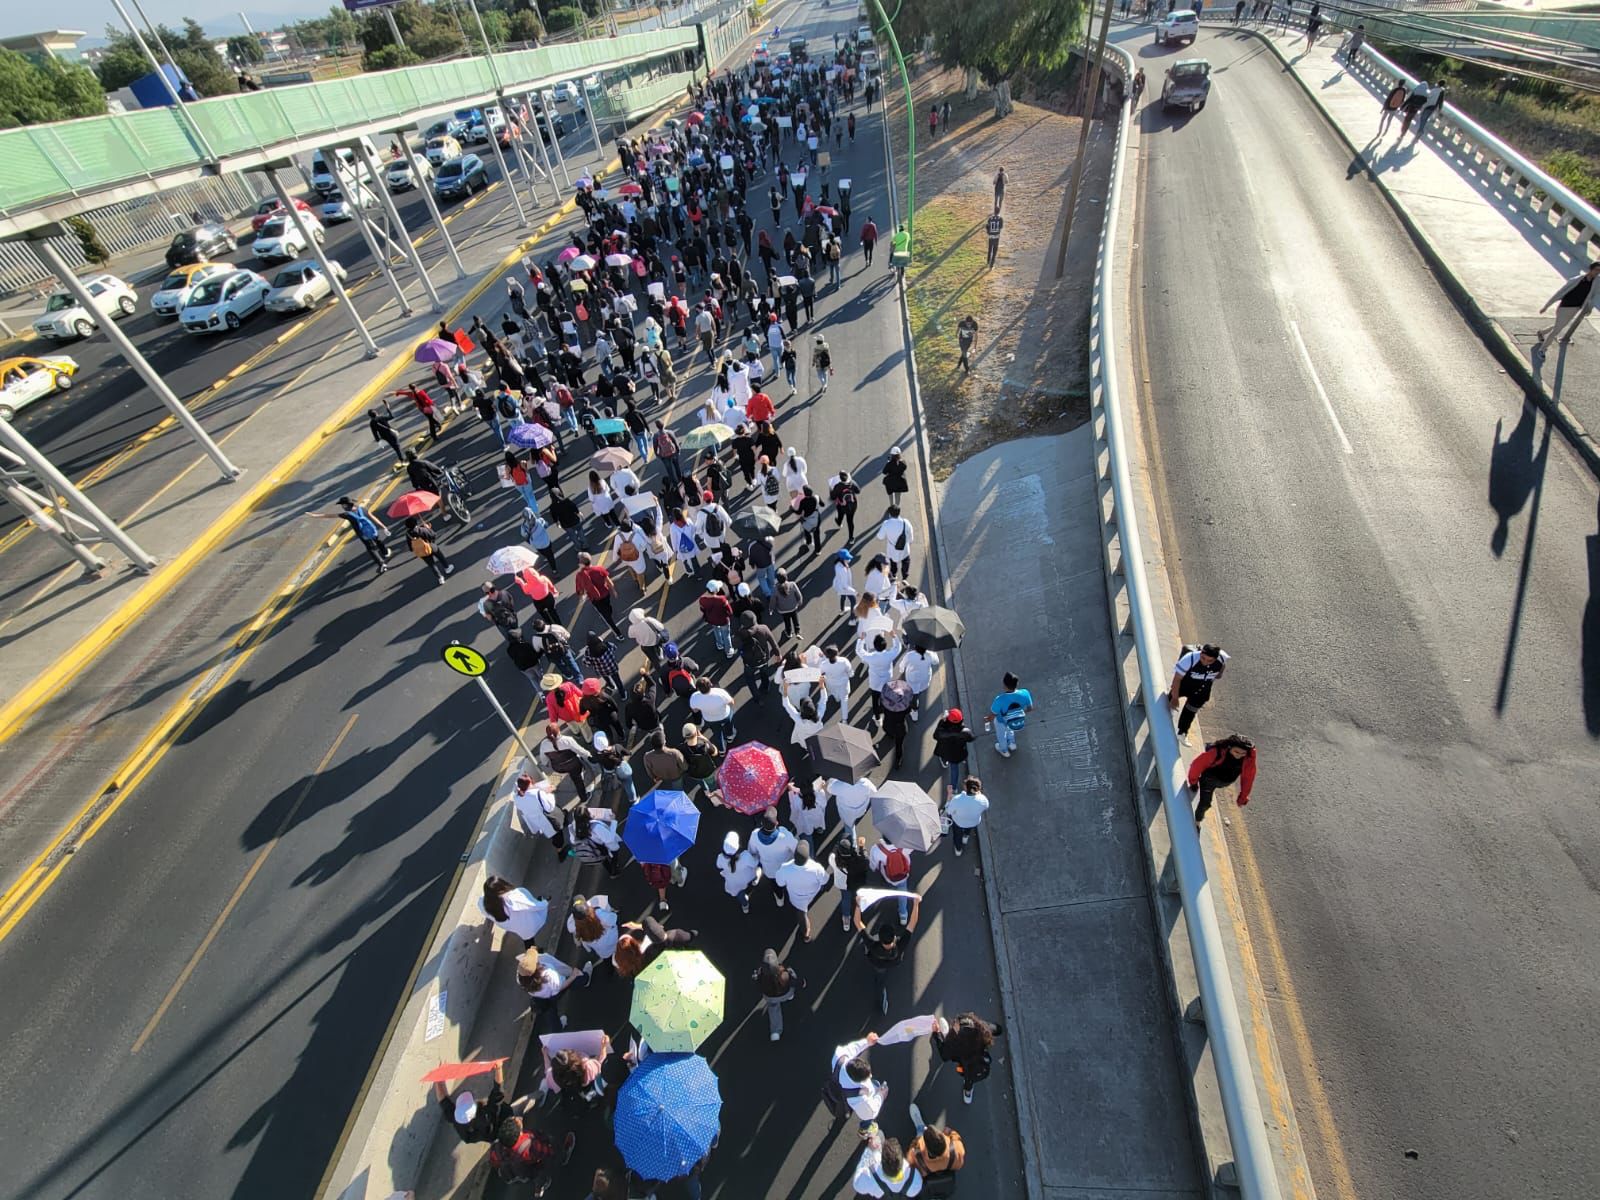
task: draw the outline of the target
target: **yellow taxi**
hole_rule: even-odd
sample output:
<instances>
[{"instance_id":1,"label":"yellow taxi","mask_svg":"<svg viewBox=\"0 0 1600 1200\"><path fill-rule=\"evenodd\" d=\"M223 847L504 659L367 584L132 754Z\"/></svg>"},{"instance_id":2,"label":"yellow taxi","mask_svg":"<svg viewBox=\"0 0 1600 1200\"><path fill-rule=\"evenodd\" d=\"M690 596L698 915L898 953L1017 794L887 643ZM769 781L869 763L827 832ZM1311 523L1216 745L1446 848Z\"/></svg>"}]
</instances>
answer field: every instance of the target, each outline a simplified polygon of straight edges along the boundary
<instances>
[{"instance_id":1,"label":"yellow taxi","mask_svg":"<svg viewBox=\"0 0 1600 1200\"><path fill-rule=\"evenodd\" d=\"M57 391L68 391L73 385L73 378L80 366L74 359L64 356L37 357L21 356L0 360L0 420L9 421L18 410Z\"/></svg>"},{"instance_id":2,"label":"yellow taxi","mask_svg":"<svg viewBox=\"0 0 1600 1200\"><path fill-rule=\"evenodd\" d=\"M151 310L159 316L176 316L196 287L205 280L238 269L230 263L198 262L174 267L151 298Z\"/></svg>"}]
</instances>

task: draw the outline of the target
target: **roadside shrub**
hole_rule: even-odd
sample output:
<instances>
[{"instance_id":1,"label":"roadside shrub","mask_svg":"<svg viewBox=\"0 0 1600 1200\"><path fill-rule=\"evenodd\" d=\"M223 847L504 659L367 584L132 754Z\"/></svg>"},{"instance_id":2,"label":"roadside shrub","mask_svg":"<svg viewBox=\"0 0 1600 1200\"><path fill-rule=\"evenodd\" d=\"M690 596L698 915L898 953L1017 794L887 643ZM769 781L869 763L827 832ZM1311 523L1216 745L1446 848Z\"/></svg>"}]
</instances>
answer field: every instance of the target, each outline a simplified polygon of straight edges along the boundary
<instances>
[{"instance_id":1,"label":"roadside shrub","mask_svg":"<svg viewBox=\"0 0 1600 1200\"><path fill-rule=\"evenodd\" d=\"M584 12L580 7L572 6L562 6L550 10L545 16L545 24L547 31L552 33L563 32L578 26L583 22Z\"/></svg>"}]
</instances>

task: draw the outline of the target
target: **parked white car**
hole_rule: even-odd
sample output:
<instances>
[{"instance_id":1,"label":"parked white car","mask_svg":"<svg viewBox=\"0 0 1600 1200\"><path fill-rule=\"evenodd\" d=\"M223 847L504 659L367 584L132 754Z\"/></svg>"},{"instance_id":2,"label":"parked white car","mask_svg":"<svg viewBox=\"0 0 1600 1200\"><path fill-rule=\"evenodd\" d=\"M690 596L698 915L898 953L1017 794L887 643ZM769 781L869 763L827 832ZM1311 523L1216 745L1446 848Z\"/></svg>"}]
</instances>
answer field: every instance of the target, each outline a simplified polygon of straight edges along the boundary
<instances>
[{"instance_id":1,"label":"parked white car","mask_svg":"<svg viewBox=\"0 0 1600 1200\"><path fill-rule=\"evenodd\" d=\"M1199 20L1197 12L1193 10L1178 9L1168 14L1157 24L1154 37L1155 44L1160 45L1186 41L1192 44L1198 36L1199 28Z\"/></svg>"},{"instance_id":2,"label":"parked white car","mask_svg":"<svg viewBox=\"0 0 1600 1200\"><path fill-rule=\"evenodd\" d=\"M432 168L436 168L449 161L461 157L463 152L461 144L456 137L449 135L439 135L429 139L425 147L425 158Z\"/></svg>"},{"instance_id":3,"label":"parked white car","mask_svg":"<svg viewBox=\"0 0 1600 1200\"><path fill-rule=\"evenodd\" d=\"M565 80L556 84L552 93L557 101L570 101L577 97L577 89L572 80Z\"/></svg>"},{"instance_id":4,"label":"parked white car","mask_svg":"<svg viewBox=\"0 0 1600 1200\"><path fill-rule=\"evenodd\" d=\"M159 316L176 317L195 287L209 278L236 270L230 263L201 262L177 267L170 272L159 288L151 297L151 310Z\"/></svg>"},{"instance_id":5,"label":"parked white car","mask_svg":"<svg viewBox=\"0 0 1600 1200\"><path fill-rule=\"evenodd\" d=\"M297 261L281 267L273 278L265 300L265 307L270 311L280 313L292 313L310 310L333 293L331 286L316 261ZM343 283L346 277L345 269L335 260L330 263L338 280Z\"/></svg>"},{"instance_id":6,"label":"parked white car","mask_svg":"<svg viewBox=\"0 0 1600 1200\"><path fill-rule=\"evenodd\" d=\"M386 185L391 192L402 192L421 186L431 179L433 172L433 166L424 155L412 153L408 159L404 158L391 160L386 170L385 177Z\"/></svg>"},{"instance_id":7,"label":"parked white car","mask_svg":"<svg viewBox=\"0 0 1600 1200\"><path fill-rule=\"evenodd\" d=\"M98 326L98 316L105 314L115 319L133 314L137 306L137 293L129 284L114 275L102 274L87 278L82 281L93 299L96 311L92 312L80 304L73 294L63 289L51 293L47 300L44 314L32 324L36 334L58 341L66 341L88 337Z\"/></svg>"},{"instance_id":8,"label":"parked white car","mask_svg":"<svg viewBox=\"0 0 1600 1200\"><path fill-rule=\"evenodd\" d=\"M308 249L307 243L295 222L286 215L271 218L260 228L252 247L255 256L265 262L295 259ZM301 217L317 243L322 243L325 237L322 223L315 217L302 212Z\"/></svg>"},{"instance_id":9,"label":"parked white car","mask_svg":"<svg viewBox=\"0 0 1600 1200\"><path fill-rule=\"evenodd\" d=\"M363 185L359 185L346 192L335 191L327 194L317 210L317 215L324 226L354 220L357 202L364 211L377 208L379 204L377 196Z\"/></svg>"},{"instance_id":10,"label":"parked white car","mask_svg":"<svg viewBox=\"0 0 1600 1200\"><path fill-rule=\"evenodd\" d=\"M180 313L180 320L185 331L200 333L238 329L245 317L263 306L270 288L265 279L253 271L237 270L230 274L209 279L197 287Z\"/></svg>"}]
</instances>

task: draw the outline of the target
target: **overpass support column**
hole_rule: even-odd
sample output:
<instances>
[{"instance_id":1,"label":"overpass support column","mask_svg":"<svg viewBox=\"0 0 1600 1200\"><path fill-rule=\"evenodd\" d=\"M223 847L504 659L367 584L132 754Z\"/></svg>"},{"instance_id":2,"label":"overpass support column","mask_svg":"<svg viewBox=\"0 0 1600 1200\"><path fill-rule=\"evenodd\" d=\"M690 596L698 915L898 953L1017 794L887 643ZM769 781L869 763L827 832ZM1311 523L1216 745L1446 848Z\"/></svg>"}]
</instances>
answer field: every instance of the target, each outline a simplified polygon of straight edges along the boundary
<instances>
[{"instance_id":1,"label":"overpass support column","mask_svg":"<svg viewBox=\"0 0 1600 1200\"><path fill-rule=\"evenodd\" d=\"M8 471L0 470L0 490L22 510L35 525L64 545L91 575L97 573L107 565L89 550L70 527L75 522L96 530L101 539L117 546L140 572L149 573L159 561L134 541L68 479L8 421L0 421L0 444L12 453L6 457L19 459L56 498L56 508L63 518L60 522L51 519L35 501L33 494L14 479Z\"/></svg>"},{"instance_id":2,"label":"overpass support column","mask_svg":"<svg viewBox=\"0 0 1600 1200\"><path fill-rule=\"evenodd\" d=\"M485 126L489 136L489 144L511 198L516 214L518 226L525 227L529 226L529 221L510 173L496 133L489 125L487 115L485 115ZM510 115L505 109L502 102L501 113L505 128L509 131Z\"/></svg>"},{"instance_id":3,"label":"overpass support column","mask_svg":"<svg viewBox=\"0 0 1600 1200\"><path fill-rule=\"evenodd\" d=\"M241 473L177 397L113 319L108 315L100 315L96 320L102 331L176 419L214 462L224 480L232 483ZM32 248L68 290L89 313L97 313L96 304L76 274L65 262L43 234L57 230L48 229L33 230L30 236Z\"/></svg>"},{"instance_id":4,"label":"overpass support column","mask_svg":"<svg viewBox=\"0 0 1600 1200\"><path fill-rule=\"evenodd\" d=\"M390 265L387 245L381 248L374 231L375 227L365 210L358 206L355 211L355 222L363 237L375 263L399 303L401 316L410 316L414 311L410 302ZM387 236L379 231L385 242L390 242Z\"/></svg>"},{"instance_id":5,"label":"overpass support column","mask_svg":"<svg viewBox=\"0 0 1600 1200\"><path fill-rule=\"evenodd\" d=\"M379 186L375 190L398 236L399 243L421 281L435 312L443 312L444 306L426 270L394 203L385 186ZM381 172L374 155L360 140L352 144L373 180L381 178Z\"/></svg>"},{"instance_id":6,"label":"overpass support column","mask_svg":"<svg viewBox=\"0 0 1600 1200\"><path fill-rule=\"evenodd\" d=\"M378 356L378 347L350 298L323 246L321 239L314 235L279 174L279 164L267 166L267 174L282 205L315 258L336 299L344 309L369 359ZM361 208L361 193L368 185L358 179L354 182L355 194L354 206L358 212Z\"/></svg>"},{"instance_id":7,"label":"overpass support column","mask_svg":"<svg viewBox=\"0 0 1600 1200\"><path fill-rule=\"evenodd\" d=\"M439 208L433 192L431 182L419 182L419 187L433 223L449 255L459 278L466 278L467 272Z\"/></svg>"}]
</instances>

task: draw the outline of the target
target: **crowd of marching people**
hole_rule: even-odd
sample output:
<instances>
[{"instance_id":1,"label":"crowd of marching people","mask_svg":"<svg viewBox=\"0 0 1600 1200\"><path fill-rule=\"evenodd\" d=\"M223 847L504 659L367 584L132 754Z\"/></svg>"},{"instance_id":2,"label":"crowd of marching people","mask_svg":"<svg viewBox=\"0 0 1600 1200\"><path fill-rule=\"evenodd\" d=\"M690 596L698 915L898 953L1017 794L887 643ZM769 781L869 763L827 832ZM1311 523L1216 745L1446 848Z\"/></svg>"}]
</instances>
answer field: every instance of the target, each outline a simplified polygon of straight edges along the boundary
<instances>
[{"instance_id":1,"label":"crowd of marching people","mask_svg":"<svg viewBox=\"0 0 1600 1200\"><path fill-rule=\"evenodd\" d=\"M412 485L380 516L347 497L323 517L345 520L382 575L389 569L394 531L443 587L456 569L441 542L486 486L516 493L506 535L471 603L540 698L533 753L510 786L516 829L583 865L579 894L561 909L516 881L489 877L480 904L512 948L544 1068L534 1093L508 1099L499 1064L465 1064L432 1080L441 1113L465 1142L485 1142L494 1171L543 1195L578 1143L548 1106L607 1112L620 1154L589 1181L592 1197L654 1196L667 1183L696 1198L718 1137L714 1077L694 1051L722 1020L726 979L764 1008L771 1041L784 1037L784 1010L810 983L777 948L713 966L696 946L702 922L748 918L757 904L792 913L797 947L831 935L859 947L872 1021L887 1019L922 916L918 875L936 854L962 855L992 805L969 760L978 725L1009 758L1035 706L1018 675L1005 673L981 718L937 701L962 621L921 589L926 544L906 455L891 445L871 478L810 459L785 431L787 412L819 398L838 365L824 335L807 329L856 247L869 267L878 229L869 216L851 237L851 180L830 175L830 151L855 140L858 99L872 99L848 50L780 73L764 62L715 77L693 92L689 119L619 145L620 173L578 184L583 223L565 246L507 279L503 317L440 332L417 353L432 375L397 392L425 423L428 453L403 448L392 404L369 412L370 435ZM959 1074L966 1104L987 1073L998 1024L966 1011L915 1015L838 1046L815 1070L825 1105L863 1139L851 1184L860 1196L947 1194L966 1159L961 1135L910 1108L904 1141L892 1135L887 1086L873 1071L884 1046L923 1040ZM1180 661L1172 693L1185 732L1226 658L1211 646ZM582 1029L587 998L605 988L632 992L628 1031ZM717 872L728 907L680 918L677 896L691 869ZM456 414L483 424L465 471L434 453ZM1221 748L1202 793L1254 774L1254 758ZM666 1131L637 1116L654 1087L681 1108ZM926 719L936 763L923 763L907 736ZM832 596L826 628L802 615L822 589ZM775 723L787 735L763 744L742 730ZM691 631L675 635L662 618L670 601ZM840 931L819 915L832 896ZM930 792L913 779L929 768L938 776Z\"/></svg>"}]
</instances>

